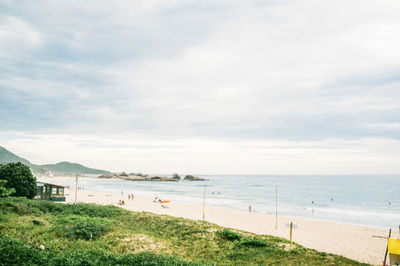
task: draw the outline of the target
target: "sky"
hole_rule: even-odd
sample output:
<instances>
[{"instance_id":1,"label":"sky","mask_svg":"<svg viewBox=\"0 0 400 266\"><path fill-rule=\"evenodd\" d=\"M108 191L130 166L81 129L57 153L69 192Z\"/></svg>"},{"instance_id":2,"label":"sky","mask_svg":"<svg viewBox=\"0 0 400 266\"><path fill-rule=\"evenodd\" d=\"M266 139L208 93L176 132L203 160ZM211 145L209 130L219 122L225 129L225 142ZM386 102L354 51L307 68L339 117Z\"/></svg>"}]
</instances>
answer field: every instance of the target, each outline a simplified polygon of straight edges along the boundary
<instances>
[{"instance_id":1,"label":"sky","mask_svg":"<svg viewBox=\"0 0 400 266\"><path fill-rule=\"evenodd\" d=\"M396 0L375 1L333 0L279 0L203 0L84 1L70 0L0 0L0 145L34 163L41 164L69 161L112 171L155 173L236 174L400 174L400 2Z\"/></svg>"}]
</instances>

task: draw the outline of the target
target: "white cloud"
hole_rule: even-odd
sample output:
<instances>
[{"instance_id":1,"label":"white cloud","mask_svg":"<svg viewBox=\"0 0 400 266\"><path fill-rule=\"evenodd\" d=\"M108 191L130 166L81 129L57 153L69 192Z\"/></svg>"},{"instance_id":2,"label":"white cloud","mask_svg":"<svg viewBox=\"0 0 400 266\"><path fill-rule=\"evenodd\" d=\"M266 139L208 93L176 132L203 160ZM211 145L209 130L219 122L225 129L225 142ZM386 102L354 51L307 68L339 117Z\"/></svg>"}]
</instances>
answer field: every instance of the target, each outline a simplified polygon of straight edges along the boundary
<instances>
[{"instance_id":1,"label":"white cloud","mask_svg":"<svg viewBox=\"0 0 400 266\"><path fill-rule=\"evenodd\" d=\"M0 16L0 56L6 56L15 55L25 51L34 49L38 47L42 44L42 37L39 31L35 29L30 25L23 20L17 17L9 16Z\"/></svg>"},{"instance_id":2,"label":"white cloud","mask_svg":"<svg viewBox=\"0 0 400 266\"><path fill-rule=\"evenodd\" d=\"M391 152L391 145L396 146L399 138L400 92L400 34L398 30L400 2L396 1L318 1L122 1L43 1L8 2L0 19L0 55L9 58L0 65L0 115L4 118L0 130L16 130L36 133L54 139L52 145L41 147L42 140L24 142L27 137L24 132L19 139L34 150L40 150L54 158L49 147L58 146L61 154L98 166L97 161L111 169L129 168L132 160L145 171L170 171L223 172L227 170L260 173L331 173L380 172L398 172L396 154ZM107 155L98 156L89 150L107 144L107 153L118 159L109 164ZM146 136L138 145L168 147L164 148L139 149L136 145L137 133ZM80 138L91 143L87 149L78 145ZM23 151L22 145L16 140L8 144ZM160 141L160 136L173 140ZM265 165L264 161L273 161L272 165ZM125 142L130 149L121 148ZM252 161L253 151L258 157Z\"/></svg>"}]
</instances>

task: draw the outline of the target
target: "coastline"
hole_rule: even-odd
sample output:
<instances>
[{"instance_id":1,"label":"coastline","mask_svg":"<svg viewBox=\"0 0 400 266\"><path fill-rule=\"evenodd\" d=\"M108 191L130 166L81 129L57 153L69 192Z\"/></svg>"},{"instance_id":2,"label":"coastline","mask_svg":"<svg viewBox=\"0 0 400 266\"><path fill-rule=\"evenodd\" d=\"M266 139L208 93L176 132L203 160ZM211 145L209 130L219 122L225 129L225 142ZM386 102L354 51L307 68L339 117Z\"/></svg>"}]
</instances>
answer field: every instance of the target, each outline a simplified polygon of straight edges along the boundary
<instances>
[{"instance_id":1,"label":"coastline","mask_svg":"<svg viewBox=\"0 0 400 266\"><path fill-rule=\"evenodd\" d=\"M387 236L388 230L374 227L298 217L278 216L278 226L275 230L275 216L273 215L254 212L250 214L248 211L231 208L209 206L206 201L205 214L205 220L222 226L247 231L258 234L271 235L289 239L289 229L286 225L292 222L298 227L293 230L293 241L308 248L315 249L319 251L341 255L358 261L376 265L382 263L383 258L386 248L386 239L373 237L371 236ZM179 217L196 220L202 220L202 204L189 203L171 202L168 208L164 208L158 203L153 202L153 198L135 195L134 200L128 200L128 190L124 194L112 192L107 192L88 190L78 190L77 202L92 203L107 205L111 204L116 205L119 200L124 200L126 204L120 207L133 211L142 211ZM74 201L75 190L72 187L66 190L68 204ZM397 229L392 236L399 237Z\"/></svg>"}]
</instances>

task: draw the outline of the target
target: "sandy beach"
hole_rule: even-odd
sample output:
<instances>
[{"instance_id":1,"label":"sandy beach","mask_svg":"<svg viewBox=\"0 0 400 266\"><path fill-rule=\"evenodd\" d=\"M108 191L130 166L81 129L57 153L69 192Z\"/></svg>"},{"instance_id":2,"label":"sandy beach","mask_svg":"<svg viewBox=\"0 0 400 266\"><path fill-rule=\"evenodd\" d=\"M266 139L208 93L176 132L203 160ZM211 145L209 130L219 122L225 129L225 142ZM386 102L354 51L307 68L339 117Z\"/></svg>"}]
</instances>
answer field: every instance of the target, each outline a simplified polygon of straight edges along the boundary
<instances>
[{"instance_id":1,"label":"sandy beach","mask_svg":"<svg viewBox=\"0 0 400 266\"><path fill-rule=\"evenodd\" d=\"M247 210L240 210L210 206L206 204L205 213L205 220L226 227L247 231L258 234L272 235L289 239L289 232L288 223L292 222L298 227L293 230L293 241L308 248L344 256L358 261L377 265L382 263L386 248L387 239L374 237L372 236L388 236L388 230L371 227L295 217L278 216L278 226L275 230L275 216L254 212L250 214ZM112 204L117 206L118 200L124 200L125 204L122 208L134 211L143 211L180 217L198 220L202 219L202 204L190 204L171 201L168 208L163 208L160 203L155 203L151 197L135 196L134 200L128 200L128 193L134 193L134 191L124 191L125 194L86 190L78 190L77 202L93 203L107 205ZM75 198L75 189L66 189L67 202L74 202ZM394 229L391 236L399 237L398 230Z\"/></svg>"}]
</instances>

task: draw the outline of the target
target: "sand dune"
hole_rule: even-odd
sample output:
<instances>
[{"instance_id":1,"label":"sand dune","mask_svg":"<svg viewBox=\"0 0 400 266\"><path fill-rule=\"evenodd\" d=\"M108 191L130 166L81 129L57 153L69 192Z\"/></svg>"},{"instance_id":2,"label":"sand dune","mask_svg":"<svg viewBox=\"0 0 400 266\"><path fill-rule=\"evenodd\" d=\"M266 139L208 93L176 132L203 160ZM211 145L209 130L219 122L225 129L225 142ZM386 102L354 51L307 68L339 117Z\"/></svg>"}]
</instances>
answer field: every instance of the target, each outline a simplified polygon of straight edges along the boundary
<instances>
[{"instance_id":1,"label":"sand dune","mask_svg":"<svg viewBox=\"0 0 400 266\"><path fill-rule=\"evenodd\" d=\"M250 214L246 209L242 211L233 209L215 207L206 205L205 214L205 220L219 225L251 232L259 234L264 234L277 236L289 239L289 229L286 224L292 222L298 226L293 231L293 241L306 247L315 249L321 251L337 254L363 262L374 264L378 264L382 263L386 247L386 239L373 237L373 235L382 236L387 236L388 230L370 227L294 217L278 216L278 228L275 230L275 216L264 214L254 212ZM190 204L174 202L172 198L169 208L164 208L158 203L154 203L152 198L149 198L135 195L134 200L129 200L126 191L123 196L119 193L104 192L83 190L78 190L78 202L82 202L102 204L116 204L120 199L125 201L126 205L121 207L134 211L143 211L192 219L202 219L202 204ZM67 202L72 202L74 199L74 191L68 190ZM393 236L399 237L399 233L396 231Z\"/></svg>"}]
</instances>

